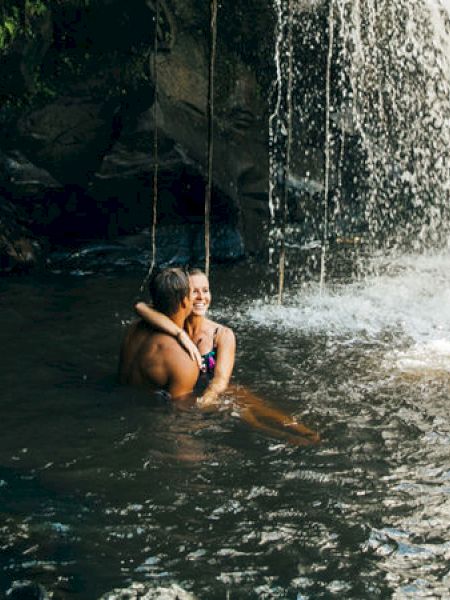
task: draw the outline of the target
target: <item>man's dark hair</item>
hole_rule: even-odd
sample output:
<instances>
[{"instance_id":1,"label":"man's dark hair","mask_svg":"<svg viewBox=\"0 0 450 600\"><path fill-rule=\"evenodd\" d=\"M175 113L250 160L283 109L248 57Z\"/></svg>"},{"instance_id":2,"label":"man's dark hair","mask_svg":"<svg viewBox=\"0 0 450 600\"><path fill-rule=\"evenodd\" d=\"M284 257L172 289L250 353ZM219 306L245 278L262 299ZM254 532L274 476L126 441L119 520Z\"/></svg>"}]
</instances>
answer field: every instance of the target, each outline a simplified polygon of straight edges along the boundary
<instances>
[{"instance_id":1,"label":"man's dark hair","mask_svg":"<svg viewBox=\"0 0 450 600\"><path fill-rule=\"evenodd\" d=\"M149 289L153 307L157 310L169 316L177 312L183 299L190 296L190 286L188 276L184 270L180 268L166 268L155 275L150 282Z\"/></svg>"}]
</instances>

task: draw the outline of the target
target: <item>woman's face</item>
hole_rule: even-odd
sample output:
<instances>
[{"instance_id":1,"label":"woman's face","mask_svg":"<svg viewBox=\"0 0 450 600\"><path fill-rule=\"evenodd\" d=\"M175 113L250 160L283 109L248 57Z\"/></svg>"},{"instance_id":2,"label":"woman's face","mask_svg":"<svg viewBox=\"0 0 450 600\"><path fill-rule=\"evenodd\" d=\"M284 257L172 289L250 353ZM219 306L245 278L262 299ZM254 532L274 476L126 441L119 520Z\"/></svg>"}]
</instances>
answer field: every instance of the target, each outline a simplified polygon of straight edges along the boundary
<instances>
[{"instance_id":1,"label":"woman's face","mask_svg":"<svg viewBox=\"0 0 450 600\"><path fill-rule=\"evenodd\" d=\"M191 315L200 316L204 316L209 308L211 301L211 296L208 279L204 274L194 274L189 277L192 292L193 304Z\"/></svg>"}]
</instances>

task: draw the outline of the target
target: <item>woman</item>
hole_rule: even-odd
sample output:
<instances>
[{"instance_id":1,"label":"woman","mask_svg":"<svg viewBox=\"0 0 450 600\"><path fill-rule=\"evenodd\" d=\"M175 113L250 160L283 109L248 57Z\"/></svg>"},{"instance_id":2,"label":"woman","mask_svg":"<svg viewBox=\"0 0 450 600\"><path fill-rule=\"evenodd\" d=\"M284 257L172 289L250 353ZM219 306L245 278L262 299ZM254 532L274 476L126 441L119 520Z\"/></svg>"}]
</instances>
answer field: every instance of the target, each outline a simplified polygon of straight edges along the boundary
<instances>
[{"instance_id":1,"label":"woman","mask_svg":"<svg viewBox=\"0 0 450 600\"><path fill-rule=\"evenodd\" d=\"M185 330L181 329L167 317L142 302L136 303L135 308L138 315L153 327L175 337L190 355L192 359L198 362L200 369L199 385L205 388L201 397L197 399L197 405L203 409L219 407L222 403L219 396L229 390L232 406L237 409L242 419L251 425L272 435L288 438L290 442L301 445L319 441L318 435L280 411L273 409L252 393L241 386L228 386L234 366L236 345L234 333L231 329L208 319L206 315L211 303L211 295L208 278L200 269L193 269L189 273L193 303L192 311L185 323ZM298 434L308 438L299 438ZM287 433L286 428L293 434Z\"/></svg>"}]
</instances>

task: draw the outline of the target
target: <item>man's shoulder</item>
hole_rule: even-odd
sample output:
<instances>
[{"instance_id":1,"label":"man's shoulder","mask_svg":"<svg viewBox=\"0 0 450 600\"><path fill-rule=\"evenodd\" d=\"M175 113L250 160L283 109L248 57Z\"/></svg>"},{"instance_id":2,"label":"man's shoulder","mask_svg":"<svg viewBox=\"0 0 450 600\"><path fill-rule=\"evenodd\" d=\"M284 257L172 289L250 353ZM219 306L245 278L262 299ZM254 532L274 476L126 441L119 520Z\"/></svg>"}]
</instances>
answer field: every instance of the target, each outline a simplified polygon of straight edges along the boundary
<instances>
[{"instance_id":1,"label":"man's shoulder","mask_svg":"<svg viewBox=\"0 0 450 600\"><path fill-rule=\"evenodd\" d=\"M179 351L183 352L182 348L181 348L176 339L172 336L166 333L152 330L150 339L153 344L158 345L162 349L169 349L175 351Z\"/></svg>"},{"instance_id":2,"label":"man's shoulder","mask_svg":"<svg viewBox=\"0 0 450 600\"><path fill-rule=\"evenodd\" d=\"M143 361L148 369L160 368L160 372L166 380L167 390L171 393L173 397L179 397L191 393L198 377L199 370L197 363L190 358L188 354L179 344L177 340L169 335L163 333L157 332L152 337L147 347L148 351L143 355Z\"/></svg>"},{"instance_id":3,"label":"man's shoulder","mask_svg":"<svg viewBox=\"0 0 450 600\"><path fill-rule=\"evenodd\" d=\"M130 324L125 334L124 343L127 346L133 347L141 353L148 354L153 354L156 350L160 351L167 347L170 348L176 341L167 334L153 330L147 323L142 320L137 320Z\"/></svg>"},{"instance_id":4,"label":"man's shoulder","mask_svg":"<svg viewBox=\"0 0 450 600\"><path fill-rule=\"evenodd\" d=\"M191 362L191 360L186 352L174 337L162 332L152 331L148 339L147 349L153 353L157 352L160 356L164 356L169 362L175 361L180 362Z\"/></svg>"},{"instance_id":5,"label":"man's shoulder","mask_svg":"<svg viewBox=\"0 0 450 600\"><path fill-rule=\"evenodd\" d=\"M145 338L149 341L154 343L161 344L174 342L177 343L175 339L169 335L163 332L158 331L154 329L147 323L143 319L137 320L131 323L127 331L128 335L135 337L139 336Z\"/></svg>"}]
</instances>

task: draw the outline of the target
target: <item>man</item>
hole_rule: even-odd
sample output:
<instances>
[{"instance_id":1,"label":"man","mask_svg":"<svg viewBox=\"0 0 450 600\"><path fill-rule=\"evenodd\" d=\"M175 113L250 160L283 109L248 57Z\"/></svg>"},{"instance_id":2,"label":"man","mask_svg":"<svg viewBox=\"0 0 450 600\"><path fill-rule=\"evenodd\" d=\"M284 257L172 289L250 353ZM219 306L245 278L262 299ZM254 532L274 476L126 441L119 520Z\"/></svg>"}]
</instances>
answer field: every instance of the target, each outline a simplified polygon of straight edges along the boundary
<instances>
[{"instance_id":1,"label":"man","mask_svg":"<svg viewBox=\"0 0 450 600\"><path fill-rule=\"evenodd\" d=\"M119 378L122 383L166 390L174 400L192 393L199 374L198 366L180 345L175 337L152 329L142 320L130 326L122 345L119 366ZM179 330L178 335L184 335L183 326L185 320L192 310L192 298L188 276L180 268L167 268L154 277L150 285L150 291L154 308L168 316Z\"/></svg>"}]
</instances>

